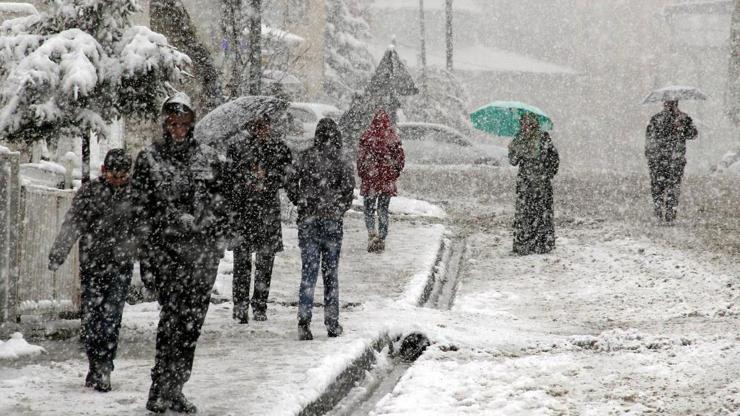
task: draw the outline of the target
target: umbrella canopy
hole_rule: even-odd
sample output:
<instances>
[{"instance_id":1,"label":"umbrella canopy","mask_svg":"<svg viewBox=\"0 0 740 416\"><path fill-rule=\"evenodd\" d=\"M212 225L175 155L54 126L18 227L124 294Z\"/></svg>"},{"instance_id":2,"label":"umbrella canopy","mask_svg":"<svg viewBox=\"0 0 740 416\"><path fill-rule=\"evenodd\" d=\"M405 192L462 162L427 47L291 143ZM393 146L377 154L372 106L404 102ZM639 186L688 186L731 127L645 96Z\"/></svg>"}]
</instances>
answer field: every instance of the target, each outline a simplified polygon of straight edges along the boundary
<instances>
[{"instance_id":1,"label":"umbrella canopy","mask_svg":"<svg viewBox=\"0 0 740 416\"><path fill-rule=\"evenodd\" d=\"M494 101L474 111L470 116L474 128L499 136L506 137L513 137L518 134L520 127L519 122L522 116L527 113L534 114L538 120L543 131L548 131L553 129L553 123L550 118L543 111L536 107L524 103L513 101Z\"/></svg>"},{"instance_id":2,"label":"umbrella canopy","mask_svg":"<svg viewBox=\"0 0 740 416\"><path fill-rule=\"evenodd\" d=\"M221 105L202 118L195 128L195 139L201 143L211 146L217 149L223 149L230 138L243 131L247 123L256 118L266 115L274 120L280 118L286 111L289 105L287 101L271 96L244 96Z\"/></svg>"},{"instance_id":3,"label":"umbrella canopy","mask_svg":"<svg viewBox=\"0 0 740 416\"><path fill-rule=\"evenodd\" d=\"M689 100L706 100L707 96L697 88L688 86L669 86L651 92L644 100L643 104L658 102L672 101Z\"/></svg>"}]
</instances>

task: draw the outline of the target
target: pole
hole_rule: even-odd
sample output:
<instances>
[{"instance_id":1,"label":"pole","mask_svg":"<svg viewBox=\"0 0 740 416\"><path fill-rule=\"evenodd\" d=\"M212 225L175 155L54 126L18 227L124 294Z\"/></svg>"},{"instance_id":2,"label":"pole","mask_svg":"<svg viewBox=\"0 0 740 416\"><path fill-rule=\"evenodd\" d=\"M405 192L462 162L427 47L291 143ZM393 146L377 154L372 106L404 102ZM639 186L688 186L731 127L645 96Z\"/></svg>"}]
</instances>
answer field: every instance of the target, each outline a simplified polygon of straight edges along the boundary
<instances>
[{"instance_id":1,"label":"pole","mask_svg":"<svg viewBox=\"0 0 740 416\"><path fill-rule=\"evenodd\" d=\"M83 184L90 182L90 132L85 132L82 137L82 152L81 175L81 180Z\"/></svg>"},{"instance_id":2,"label":"pole","mask_svg":"<svg viewBox=\"0 0 740 416\"><path fill-rule=\"evenodd\" d=\"M446 14L446 67L448 71L453 72L453 19L452 6L453 0L446 0L446 8L445 6Z\"/></svg>"},{"instance_id":3,"label":"pole","mask_svg":"<svg viewBox=\"0 0 740 416\"><path fill-rule=\"evenodd\" d=\"M419 0L419 11L420 33L420 54L421 76L421 91L423 96L427 95L426 94L426 69L427 65L426 52L425 29L425 21L424 4L424 0Z\"/></svg>"},{"instance_id":4,"label":"pole","mask_svg":"<svg viewBox=\"0 0 740 416\"><path fill-rule=\"evenodd\" d=\"M261 84L262 72L261 63L262 59L261 52L261 0L250 0L251 4L250 23L249 48L249 94L258 96L261 92Z\"/></svg>"}]
</instances>

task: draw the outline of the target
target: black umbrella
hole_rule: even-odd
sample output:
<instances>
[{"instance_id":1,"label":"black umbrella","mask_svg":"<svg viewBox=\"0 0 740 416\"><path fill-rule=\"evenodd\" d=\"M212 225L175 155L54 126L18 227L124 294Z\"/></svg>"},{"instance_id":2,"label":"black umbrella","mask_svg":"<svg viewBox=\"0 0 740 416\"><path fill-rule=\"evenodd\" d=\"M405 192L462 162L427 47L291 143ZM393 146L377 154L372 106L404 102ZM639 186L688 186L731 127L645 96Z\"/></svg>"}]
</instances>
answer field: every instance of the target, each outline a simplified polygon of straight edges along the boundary
<instances>
[{"instance_id":1,"label":"black umbrella","mask_svg":"<svg viewBox=\"0 0 740 416\"><path fill-rule=\"evenodd\" d=\"M289 105L287 101L271 96L244 96L228 102L219 106L202 118L195 127L195 139L199 142L217 149L223 150L231 138L244 131L246 124L250 121L265 115L275 120L283 116Z\"/></svg>"}]
</instances>

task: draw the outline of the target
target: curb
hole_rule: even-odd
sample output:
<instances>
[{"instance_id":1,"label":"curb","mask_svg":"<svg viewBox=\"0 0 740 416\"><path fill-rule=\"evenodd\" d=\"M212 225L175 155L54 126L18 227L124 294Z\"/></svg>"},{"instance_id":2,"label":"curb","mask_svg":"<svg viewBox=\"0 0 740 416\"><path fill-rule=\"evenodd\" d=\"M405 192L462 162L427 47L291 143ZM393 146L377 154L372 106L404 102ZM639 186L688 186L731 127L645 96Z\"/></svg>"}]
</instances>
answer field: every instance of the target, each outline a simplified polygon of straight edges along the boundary
<instances>
[{"instance_id":1,"label":"curb","mask_svg":"<svg viewBox=\"0 0 740 416\"><path fill-rule=\"evenodd\" d=\"M358 383L364 379L366 372L370 371L377 361L377 354L387 347L395 343L388 333L384 333L377 337L372 343L361 355L353 360L326 389L319 397L308 404L299 412L297 416L321 416L332 410ZM452 245L450 238L443 238L434 265L430 271L421 296L417 301L417 306L422 307L429 301L435 288L439 287L439 283L445 276L447 263L451 257Z\"/></svg>"}]
</instances>

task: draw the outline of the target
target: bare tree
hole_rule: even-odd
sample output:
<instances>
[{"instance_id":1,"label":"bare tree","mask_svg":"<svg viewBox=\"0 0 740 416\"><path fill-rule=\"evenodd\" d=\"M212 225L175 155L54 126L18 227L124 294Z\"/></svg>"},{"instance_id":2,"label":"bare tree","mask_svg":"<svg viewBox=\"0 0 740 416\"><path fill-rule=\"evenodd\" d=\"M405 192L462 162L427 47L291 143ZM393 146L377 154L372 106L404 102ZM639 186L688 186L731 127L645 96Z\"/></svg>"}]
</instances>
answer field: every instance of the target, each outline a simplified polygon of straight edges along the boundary
<instances>
[{"instance_id":1,"label":"bare tree","mask_svg":"<svg viewBox=\"0 0 740 416\"><path fill-rule=\"evenodd\" d=\"M445 9L446 13L446 65L447 71L452 72L453 70L453 10L452 8L453 0L446 0L446 5Z\"/></svg>"},{"instance_id":2,"label":"bare tree","mask_svg":"<svg viewBox=\"0 0 740 416\"><path fill-rule=\"evenodd\" d=\"M740 127L740 0L735 0L731 26L730 45L729 84L730 82L730 115L736 126Z\"/></svg>"},{"instance_id":3,"label":"bare tree","mask_svg":"<svg viewBox=\"0 0 740 416\"><path fill-rule=\"evenodd\" d=\"M261 28L262 0L250 0L249 17L249 53L248 57L249 71L249 81L248 93L252 95L259 95L261 91L262 65L261 40Z\"/></svg>"},{"instance_id":4,"label":"bare tree","mask_svg":"<svg viewBox=\"0 0 740 416\"><path fill-rule=\"evenodd\" d=\"M419 11L420 33L420 54L421 76L422 81L420 86L422 94L425 94L426 90L425 84L427 63L426 58L426 46L425 23L424 0L419 0Z\"/></svg>"},{"instance_id":5,"label":"bare tree","mask_svg":"<svg viewBox=\"0 0 740 416\"><path fill-rule=\"evenodd\" d=\"M203 89L203 102L204 110L209 111L223 102L223 92L220 80L219 73L216 68L211 54L198 38L196 29L187 10L181 0L152 0L150 6L150 25L152 29L165 35L172 44L191 58L195 75Z\"/></svg>"},{"instance_id":6,"label":"bare tree","mask_svg":"<svg viewBox=\"0 0 740 416\"><path fill-rule=\"evenodd\" d=\"M228 39L228 52L226 65L231 65L231 75L226 85L227 92L231 98L242 96L243 74L243 68L244 64L241 47L242 33L244 27L243 10L244 12L243 0L221 0L221 28L225 39Z\"/></svg>"}]
</instances>

